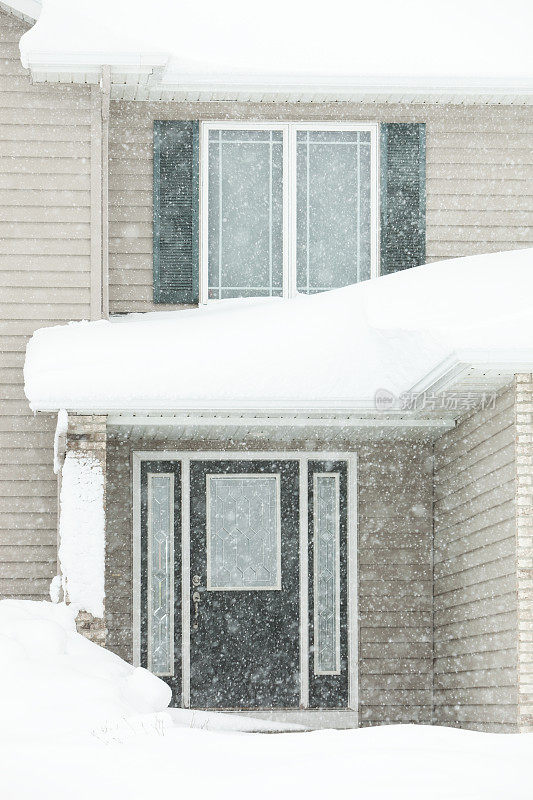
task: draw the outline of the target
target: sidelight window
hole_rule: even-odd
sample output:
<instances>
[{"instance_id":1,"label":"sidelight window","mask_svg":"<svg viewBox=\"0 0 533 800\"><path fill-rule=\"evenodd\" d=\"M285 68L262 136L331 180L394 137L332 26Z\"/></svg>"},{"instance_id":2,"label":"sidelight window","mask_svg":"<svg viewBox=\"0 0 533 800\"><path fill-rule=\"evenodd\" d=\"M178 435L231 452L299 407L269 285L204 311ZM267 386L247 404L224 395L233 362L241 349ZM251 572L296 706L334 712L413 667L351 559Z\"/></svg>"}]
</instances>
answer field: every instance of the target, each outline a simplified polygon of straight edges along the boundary
<instances>
[{"instance_id":1,"label":"sidelight window","mask_svg":"<svg viewBox=\"0 0 533 800\"><path fill-rule=\"evenodd\" d=\"M340 667L340 552L339 529L339 475L335 473L315 473L313 490L314 498L314 638L315 657L314 668L316 674L338 674Z\"/></svg>"},{"instance_id":2,"label":"sidelight window","mask_svg":"<svg viewBox=\"0 0 533 800\"><path fill-rule=\"evenodd\" d=\"M148 605L148 647L149 659L148 668L157 675L169 676L174 674L174 617L173 604L174 600L173 571L174 554L173 549L174 523L174 475L170 473L148 473L148 480Z\"/></svg>"}]
</instances>

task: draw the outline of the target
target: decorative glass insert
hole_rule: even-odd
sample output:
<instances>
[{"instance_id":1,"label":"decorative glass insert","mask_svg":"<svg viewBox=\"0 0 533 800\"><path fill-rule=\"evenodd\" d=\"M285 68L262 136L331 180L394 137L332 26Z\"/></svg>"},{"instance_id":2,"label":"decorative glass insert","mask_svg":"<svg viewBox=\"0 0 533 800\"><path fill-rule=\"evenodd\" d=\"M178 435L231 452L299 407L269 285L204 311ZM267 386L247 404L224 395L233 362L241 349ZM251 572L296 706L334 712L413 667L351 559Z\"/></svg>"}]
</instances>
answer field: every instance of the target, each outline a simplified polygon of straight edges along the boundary
<instances>
[{"instance_id":1,"label":"decorative glass insert","mask_svg":"<svg viewBox=\"0 0 533 800\"><path fill-rule=\"evenodd\" d=\"M314 506L313 511L314 531L314 674L339 674L340 670L340 556L339 525L339 473L315 473L313 490Z\"/></svg>"},{"instance_id":2,"label":"decorative glass insert","mask_svg":"<svg viewBox=\"0 0 533 800\"><path fill-rule=\"evenodd\" d=\"M249 296L282 296L283 276L283 132L279 130L235 130L219 129L209 131L208 148L208 298L215 299Z\"/></svg>"},{"instance_id":3,"label":"decorative glass insert","mask_svg":"<svg viewBox=\"0 0 533 800\"><path fill-rule=\"evenodd\" d=\"M223 590L268 589L281 589L281 531L280 508L280 475L249 474L245 475L207 475L207 559L208 589Z\"/></svg>"},{"instance_id":4,"label":"decorative glass insert","mask_svg":"<svg viewBox=\"0 0 533 800\"><path fill-rule=\"evenodd\" d=\"M370 278L371 272L371 136L369 131L330 130L326 131L298 130L296 148L297 198L296 221L297 231L296 254L297 290L308 294L340 287Z\"/></svg>"},{"instance_id":5,"label":"decorative glass insert","mask_svg":"<svg viewBox=\"0 0 533 800\"><path fill-rule=\"evenodd\" d=\"M166 473L148 473L148 480L148 668L157 675L169 676L174 674L174 624L173 605L174 601L173 570L174 555L173 551L174 505L174 475Z\"/></svg>"}]
</instances>

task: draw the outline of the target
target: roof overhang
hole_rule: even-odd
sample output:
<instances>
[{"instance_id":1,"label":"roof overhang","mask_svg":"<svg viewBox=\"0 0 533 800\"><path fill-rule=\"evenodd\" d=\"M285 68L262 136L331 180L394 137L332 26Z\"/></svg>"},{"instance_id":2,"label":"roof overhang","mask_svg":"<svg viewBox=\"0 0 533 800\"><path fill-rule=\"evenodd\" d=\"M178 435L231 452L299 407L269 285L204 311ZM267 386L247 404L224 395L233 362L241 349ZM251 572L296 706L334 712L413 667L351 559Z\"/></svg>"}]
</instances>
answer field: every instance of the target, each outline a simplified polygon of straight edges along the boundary
<instances>
[{"instance_id":1,"label":"roof overhang","mask_svg":"<svg viewBox=\"0 0 533 800\"><path fill-rule=\"evenodd\" d=\"M0 2L0 8L26 22L33 23L38 19L42 7L40 0L9 0L9 2Z\"/></svg>"},{"instance_id":2,"label":"roof overhang","mask_svg":"<svg viewBox=\"0 0 533 800\"><path fill-rule=\"evenodd\" d=\"M533 364L529 350L511 352L506 350L491 352L489 360L486 351L466 350L458 351L437 366L410 389L412 394L441 395L448 392L463 393L471 393L482 398L485 394L499 392L511 382L516 374L524 373L529 374L533 372Z\"/></svg>"},{"instance_id":3,"label":"roof overhang","mask_svg":"<svg viewBox=\"0 0 533 800\"><path fill-rule=\"evenodd\" d=\"M256 14L247 14L249 4L239 0L221 6L159 0L146 10L143 4L124 4L123 8L103 0L80 3L64 0L47 0L44 14L21 42L22 60L36 82L99 83L106 68L111 67L111 98L124 100L308 102L337 101L394 103L529 104L533 103L533 77L527 57L528 15L508 11L507 27L489 15L481 20L475 10L462 14L462 37L469 45L460 47L452 10L436 9L433 23L423 15L411 20L416 8L392 13L398 4L390 3L389 26L382 26L384 10L376 6L358 9L357 22L369 33L354 51L350 24L339 30L338 19L350 20L350 0L333 6L327 19L301 12L306 3L289 8L280 0L281 24L274 9L258 28ZM41 0L0 0L1 5L33 22L40 14ZM441 39L432 37L436 19L444 26ZM484 57L497 51L499 56Z\"/></svg>"},{"instance_id":4,"label":"roof overhang","mask_svg":"<svg viewBox=\"0 0 533 800\"><path fill-rule=\"evenodd\" d=\"M193 101L312 102L339 101L350 102L472 104L508 104L533 105L533 84L530 78L513 79L460 77L424 78L370 76L354 78L311 76L299 79L293 77L177 74L170 69L167 57L156 53L115 53L104 56L100 53L66 54L60 58L42 53L28 53L25 63L35 82L81 83L100 84L104 67L110 67L112 100Z\"/></svg>"},{"instance_id":5,"label":"roof overhang","mask_svg":"<svg viewBox=\"0 0 533 800\"><path fill-rule=\"evenodd\" d=\"M512 383L516 373L533 373L533 362L523 354L496 353L490 364L480 353L463 351L443 361L401 397L379 396L363 402L322 405L318 402L282 403L221 403L217 399L179 404L172 408L156 408L133 403L130 409L115 405L68 408L69 413L108 416L108 426L125 429L144 428L167 433L197 430L218 434L231 429L268 432L277 430L298 431L303 434L342 431L345 435L361 438L434 438L453 428L458 420L477 409L489 409L494 406L497 395ZM41 405L37 410L41 412L59 412L57 405Z\"/></svg>"}]
</instances>

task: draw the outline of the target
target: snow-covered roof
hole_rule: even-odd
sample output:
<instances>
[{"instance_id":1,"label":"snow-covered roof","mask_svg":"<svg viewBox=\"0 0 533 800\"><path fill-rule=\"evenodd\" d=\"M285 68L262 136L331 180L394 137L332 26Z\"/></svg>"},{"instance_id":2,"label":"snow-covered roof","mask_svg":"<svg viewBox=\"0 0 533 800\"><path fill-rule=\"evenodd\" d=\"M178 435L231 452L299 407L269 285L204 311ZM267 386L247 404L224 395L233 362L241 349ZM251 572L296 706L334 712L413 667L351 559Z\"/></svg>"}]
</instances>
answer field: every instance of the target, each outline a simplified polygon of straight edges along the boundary
<instances>
[{"instance_id":1,"label":"snow-covered roof","mask_svg":"<svg viewBox=\"0 0 533 800\"><path fill-rule=\"evenodd\" d=\"M96 413L240 410L309 411L376 414L375 393L392 397L390 412L400 409L403 393L449 388L482 391L500 389L517 372L533 372L533 249L528 249L438 262L321 294L284 299L222 300L197 309L125 315L108 321L78 322L37 330L28 344L25 368L25 390L32 409L41 411L70 410Z\"/></svg>"},{"instance_id":2,"label":"snow-covered roof","mask_svg":"<svg viewBox=\"0 0 533 800\"><path fill-rule=\"evenodd\" d=\"M3 0L0 3L0 7L15 16L28 22L32 23L38 19L42 6L41 0Z\"/></svg>"},{"instance_id":3,"label":"snow-covered roof","mask_svg":"<svg viewBox=\"0 0 533 800\"><path fill-rule=\"evenodd\" d=\"M43 10L36 25L21 40L22 63L31 68L34 80L99 81L103 64L111 67L112 96L117 98L179 100L210 99L279 100L371 99L380 101L533 102L533 69L530 56L530 33L533 15L530 0L510 0L505 4L487 4L485 0L443 0L428 5L427 0L387 0L381 3L355 3L351 0L332 0L326 4L304 0L273 0L263 7L245 0L203 0L151 0L92 0L81 4L65 0L44 0Z\"/></svg>"}]
</instances>

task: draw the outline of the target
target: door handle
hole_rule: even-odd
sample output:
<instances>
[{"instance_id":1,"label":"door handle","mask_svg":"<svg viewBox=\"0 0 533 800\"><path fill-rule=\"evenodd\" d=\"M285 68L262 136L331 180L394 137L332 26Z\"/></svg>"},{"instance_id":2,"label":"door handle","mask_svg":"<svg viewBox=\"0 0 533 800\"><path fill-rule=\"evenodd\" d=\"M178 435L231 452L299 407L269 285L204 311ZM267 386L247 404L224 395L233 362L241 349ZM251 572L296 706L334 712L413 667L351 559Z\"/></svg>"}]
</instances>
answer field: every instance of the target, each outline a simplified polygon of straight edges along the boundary
<instances>
[{"instance_id":1,"label":"door handle","mask_svg":"<svg viewBox=\"0 0 533 800\"><path fill-rule=\"evenodd\" d=\"M199 613L199 605L201 598L199 591L195 590L192 595L192 599L194 606L193 629L198 629Z\"/></svg>"}]
</instances>

